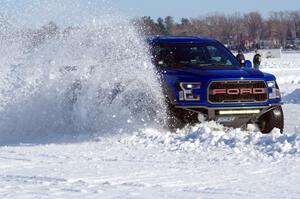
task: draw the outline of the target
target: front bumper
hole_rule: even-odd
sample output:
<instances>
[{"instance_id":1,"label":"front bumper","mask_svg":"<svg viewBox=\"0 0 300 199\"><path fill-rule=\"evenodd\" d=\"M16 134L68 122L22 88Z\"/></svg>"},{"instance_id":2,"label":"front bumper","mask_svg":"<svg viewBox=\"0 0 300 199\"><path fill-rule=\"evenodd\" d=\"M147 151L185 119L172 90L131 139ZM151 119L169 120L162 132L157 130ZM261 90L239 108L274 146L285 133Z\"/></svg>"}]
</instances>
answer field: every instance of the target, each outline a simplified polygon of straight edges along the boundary
<instances>
[{"instance_id":1,"label":"front bumper","mask_svg":"<svg viewBox=\"0 0 300 199\"><path fill-rule=\"evenodd\" d=\"M262 106L246 106L236 107L238 106L230 107L218 107L196 106L183 106L179 105L174 107L182 109L192 112L195 112L204 116L208 121L210 120L214 120L224 125L232 127L242 127L248 124L249 123L254 123L264 114L283 104L284 103L273 103L275 104L270 104Z\"/></svg>"}]
</instances>

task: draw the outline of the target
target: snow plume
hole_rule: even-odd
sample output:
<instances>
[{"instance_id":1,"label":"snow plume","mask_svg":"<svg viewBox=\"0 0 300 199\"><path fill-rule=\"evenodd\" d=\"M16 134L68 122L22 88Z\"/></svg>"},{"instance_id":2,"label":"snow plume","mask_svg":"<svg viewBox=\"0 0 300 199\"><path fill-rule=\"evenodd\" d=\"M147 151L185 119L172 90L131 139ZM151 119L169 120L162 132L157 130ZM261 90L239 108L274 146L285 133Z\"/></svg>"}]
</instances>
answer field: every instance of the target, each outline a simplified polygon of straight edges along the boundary
<instances>
[{"instance_id":1,"label":"snow plume","mask_svg":"<svg viewBox=\"0 0 300 199\"><path fill-rule=\"evenodd\" d=\"M130 131L163 122L164 117L164 100L155 69L151 63L147 48L143 38L139 36L136 30L127 20L117 16L101 16L77 26L60 32L54 24L49 24L38 31L30 30L24 30L16 31L12 34L2 37L0 56L0 139L2 143L13 142L30 142L34 139L45 139L45 137L55 138L58 134L71 136L101 134L110 134Z\"/></svg>"}]
</instances>

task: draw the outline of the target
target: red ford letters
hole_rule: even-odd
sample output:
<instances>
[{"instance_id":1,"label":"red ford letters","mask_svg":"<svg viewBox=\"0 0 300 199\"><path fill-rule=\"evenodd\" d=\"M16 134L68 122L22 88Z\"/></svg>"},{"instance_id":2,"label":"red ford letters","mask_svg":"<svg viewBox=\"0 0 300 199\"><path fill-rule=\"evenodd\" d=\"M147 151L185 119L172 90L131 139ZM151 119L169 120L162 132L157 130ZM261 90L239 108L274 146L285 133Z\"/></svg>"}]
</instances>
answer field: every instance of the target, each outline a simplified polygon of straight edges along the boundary
<instances>
[{"instance_id":1,"label":"red ford letters","mask_svg":"<svg viewBox=\"0 0 300 199\"><path fill-rule=\"evenodd\" d=\"M264 94L266 93L265 88L236 88L234 89L213 89L212 91L212 95L225 94L231 95L235 95L252 94L256 95L260 94Z\"/></svg>"}]
</instances>

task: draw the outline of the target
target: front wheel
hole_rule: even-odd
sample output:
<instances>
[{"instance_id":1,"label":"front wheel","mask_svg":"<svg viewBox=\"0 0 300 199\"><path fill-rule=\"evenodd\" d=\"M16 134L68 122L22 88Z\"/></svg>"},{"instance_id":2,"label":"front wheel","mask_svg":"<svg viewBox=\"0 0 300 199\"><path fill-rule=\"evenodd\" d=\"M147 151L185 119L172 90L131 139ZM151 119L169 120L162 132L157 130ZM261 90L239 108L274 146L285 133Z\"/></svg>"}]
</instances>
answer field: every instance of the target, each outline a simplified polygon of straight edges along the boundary
<instances>
[{"instance_id":1,"label":"front wheel","mask_svg":"<svg viewBox=\"0 0 300 199\"><path fill-rule=\"evenodd\" d=\"M274 128L276 128L280 129L280 132L283 133L284 123L284 117L281 105L277 107L264 114L259 118L257 123L260 130L263 134L267 134L271 132Z\"/></svg>"},{"instance_id":2,"label":"front wheel","mask_svg":"<svg viewBox=\"0 0 300 199\"><path fill-rule=\"evenodd\" d=\"M187 125L192 125L198 122L198 115L197 113L186 110L180 108L176 108L172 105L168 103L168 121L167 121L170 131L176 131L176 129L180 129L185 127Z\"/></svg>"}]
</instances>

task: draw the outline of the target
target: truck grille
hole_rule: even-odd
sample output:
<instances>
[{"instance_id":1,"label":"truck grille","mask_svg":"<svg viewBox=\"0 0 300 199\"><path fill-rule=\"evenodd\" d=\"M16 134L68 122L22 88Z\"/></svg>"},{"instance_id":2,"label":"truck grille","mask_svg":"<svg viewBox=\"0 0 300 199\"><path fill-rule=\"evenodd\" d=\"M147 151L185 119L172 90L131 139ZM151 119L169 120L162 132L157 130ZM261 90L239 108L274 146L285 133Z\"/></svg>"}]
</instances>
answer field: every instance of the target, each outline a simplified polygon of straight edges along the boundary
<instances>
[{"instance_id":1,"label":"truck grille","mask_svg":"<svg viewBox=\"0 0 300 199\"><path fill-rule=\"evenodd\" d=\"M250 103L263 102L267 101L268 97L268 94L265 82L257 80L258 81L246 81L243 80L239 81L215 81L211 82L208 88L208 102L212 104L233 103Z\"/></svg>"}]
</instances>

